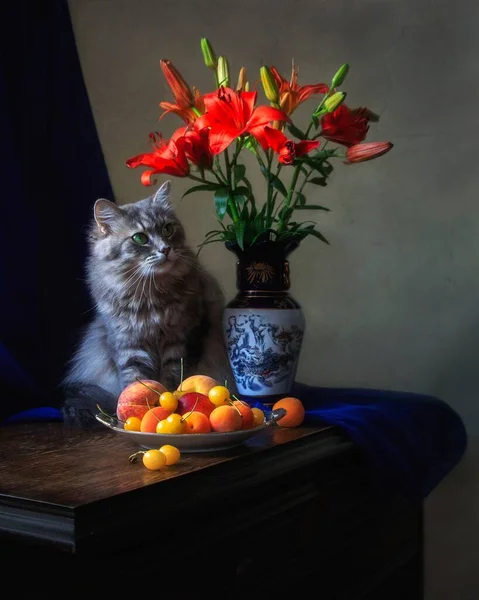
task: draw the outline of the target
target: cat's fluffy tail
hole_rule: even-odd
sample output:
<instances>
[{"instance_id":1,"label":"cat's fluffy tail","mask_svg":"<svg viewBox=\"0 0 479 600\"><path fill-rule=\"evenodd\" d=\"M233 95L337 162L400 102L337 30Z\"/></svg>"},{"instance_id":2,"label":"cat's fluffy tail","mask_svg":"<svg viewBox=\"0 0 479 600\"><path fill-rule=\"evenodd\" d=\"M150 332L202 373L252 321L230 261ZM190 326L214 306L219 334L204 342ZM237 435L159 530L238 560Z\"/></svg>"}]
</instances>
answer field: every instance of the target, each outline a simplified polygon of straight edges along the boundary
<instances>
[{"instance_id":1,"label":"cat's fluffy tail","mask_svg":"<svg viewBox=\"0 0 479 600\"><path fill-rule=\"evenodd\" d=\"M88 384L77 383L67 385L63 387L64 401L61 411L63 415L64 423L71 426L91 429L103 427L94 416L100 412L98 406L105 412L111 415L115 415L117 406L117 398L110 392L99 386Z\"/></svg>"}]
</instances>

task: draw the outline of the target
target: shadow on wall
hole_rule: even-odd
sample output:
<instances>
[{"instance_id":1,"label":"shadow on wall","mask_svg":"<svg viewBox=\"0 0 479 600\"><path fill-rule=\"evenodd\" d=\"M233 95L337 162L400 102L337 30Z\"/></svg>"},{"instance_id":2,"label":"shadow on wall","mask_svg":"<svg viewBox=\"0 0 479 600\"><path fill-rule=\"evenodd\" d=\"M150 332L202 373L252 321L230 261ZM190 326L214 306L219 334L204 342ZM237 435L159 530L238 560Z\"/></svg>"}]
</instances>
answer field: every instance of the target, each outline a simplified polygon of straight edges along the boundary
<instances>
[{"instance_id":1,"label":"shadow on wall","mask_svg":"<svg viewBox=\"0 0 479 600\"><path fill-rule=\"evenodd\" d=\"M431 392L451 404L463 418L470 435L479 436L479 315L474 322L457 327L454 339L450 334L447 338L447 344L441 350L442 361L439 361L435 373L435 378L431 380Z\"/></svg>"}]
</instances>

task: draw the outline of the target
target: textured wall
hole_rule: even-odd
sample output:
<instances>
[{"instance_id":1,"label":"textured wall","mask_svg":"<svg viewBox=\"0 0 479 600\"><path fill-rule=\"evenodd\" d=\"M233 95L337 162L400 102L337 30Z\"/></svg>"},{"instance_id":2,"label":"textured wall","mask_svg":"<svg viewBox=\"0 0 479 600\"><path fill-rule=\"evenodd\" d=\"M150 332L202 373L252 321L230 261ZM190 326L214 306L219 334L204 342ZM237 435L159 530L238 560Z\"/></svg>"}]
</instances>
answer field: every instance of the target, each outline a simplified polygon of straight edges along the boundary
<instances>
[{"instance_id":1,"label":"textured wall","mask_svg":"<svg viewBox=\"0 0 479 600\"><path fill-rule=\"evenodd\" d=\"M477 110L479 2L473 0L241 0L237 2L214 0L69 0L86 82L118 202L130 202L150 193L139 184L140 170L127 170L124 159L148 149L147 133L160 127L166 136L181 123L171 116L158 123L158 101L170 98L158 65L160 58L170 58L188 80L202 91L211 86L211 74L203 67L199 47L199 37L208 36L218 52L227 54L234 72L244 64L253 80L261 63L272 64L287 72L292 56L300 66L302 83L327 81L341 63L348 61L352 67L345 86L350 106L366 105L381 115L380 124L372 125L368 140L390 139L396 145L390 154L373 162L348 167L338 164L329 187L310 195L333 210L321 219L321 230L331 242L330 248L315 239L306 240L291 258L294 297L304 306L308 328L298 376L303 381L320 385L354 385L418 391L439 395L457 409L466 421L472 444L466 459L428 499L426 531L427 600L473 600L479 596L477 569L478 552L479 484L477 480L479 421L477 394L479 379L477 341L479 324L477 264L479 253L479 209L476 141L479 119ZM214 224L212 198L208 194L178 200L188 184L174 179L174 188L191 243L197 244ZM234 294L234 259L215 244L204 249L203 260L223 282L227 295Z\"/></svg>"}]
</instances>

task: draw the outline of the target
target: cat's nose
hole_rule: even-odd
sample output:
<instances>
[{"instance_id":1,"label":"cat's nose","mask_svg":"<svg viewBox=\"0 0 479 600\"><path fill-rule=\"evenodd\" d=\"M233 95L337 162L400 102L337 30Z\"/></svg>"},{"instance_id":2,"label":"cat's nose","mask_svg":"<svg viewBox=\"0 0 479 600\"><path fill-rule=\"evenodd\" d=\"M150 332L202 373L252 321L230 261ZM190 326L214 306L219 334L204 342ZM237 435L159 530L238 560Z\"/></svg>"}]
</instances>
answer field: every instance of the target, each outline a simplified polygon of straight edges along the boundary
<instances>
[{"instance_id":1,"label":"cat's nose","mask_svg":"<svg viewBox=\"0 0 479 600\"><path fill-rule=\"evenodd\" d=\"M165 255L166 256L168 256L171 250L171 247L167 246L163 246L159 251L161 253Z\"/></svg>"}]
</instances>

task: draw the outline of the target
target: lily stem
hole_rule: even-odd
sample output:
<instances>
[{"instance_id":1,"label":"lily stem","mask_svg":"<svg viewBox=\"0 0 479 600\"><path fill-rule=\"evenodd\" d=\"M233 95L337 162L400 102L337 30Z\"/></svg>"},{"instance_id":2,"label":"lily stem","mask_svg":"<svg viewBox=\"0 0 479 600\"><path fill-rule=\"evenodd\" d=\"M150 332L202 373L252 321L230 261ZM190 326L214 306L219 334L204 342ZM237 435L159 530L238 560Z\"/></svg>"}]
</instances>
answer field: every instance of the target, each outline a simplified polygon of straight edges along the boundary
<instances>
[{"instance_id":1,"label":"lily stem","mask_svg":"<svg viewBox=\"0 0 479 600\"><path fill-rule=\"evenodd\" d=\"M225 160L226 173L228 185L228 205L230 209L232 218L235 224L240 220L237 207L235 202L233 193L232 174L232 170L229 155L227 147L224 152Z\"/></svg>"}]
</instances>

